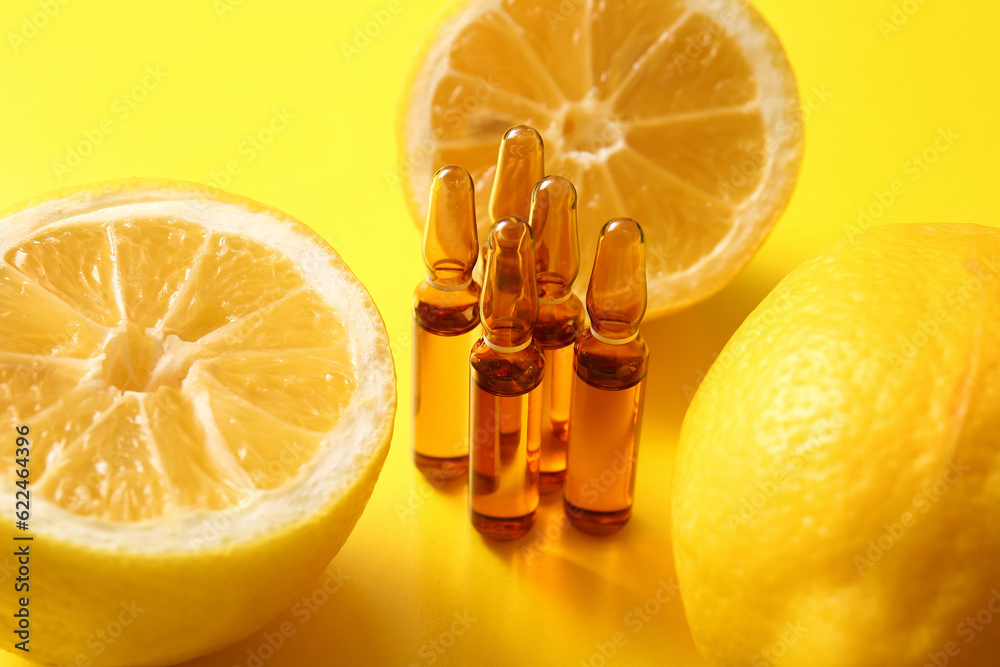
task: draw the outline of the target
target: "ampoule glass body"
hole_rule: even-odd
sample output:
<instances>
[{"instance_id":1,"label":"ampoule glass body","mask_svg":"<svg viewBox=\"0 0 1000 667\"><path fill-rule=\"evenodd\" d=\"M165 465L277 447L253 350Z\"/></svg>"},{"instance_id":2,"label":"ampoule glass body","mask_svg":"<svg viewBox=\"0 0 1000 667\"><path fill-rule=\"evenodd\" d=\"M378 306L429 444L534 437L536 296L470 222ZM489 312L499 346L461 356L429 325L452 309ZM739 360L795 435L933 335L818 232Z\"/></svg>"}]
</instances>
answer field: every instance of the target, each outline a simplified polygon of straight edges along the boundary
<instances>
[{"instance_id":1,"label":"ampoule glass body","mask_svg":"<svg viewBox=\"0 0 1000 667\"><path fill-rule=\"evenodd\" d=\"M471 455L469 501L471 521L476 529L487 538L498 540L516 539L529 531L534 523L539 499L538 481L544 356L531 335L538 314L533 245L530 227L522 220L510 217L496 221L489 233L487 258L480 308L483 336L472 348L469 365L471 369L469 431Z\"/></svg>"},{"instance_id":2,"label":"ampoule glass body","mask_svg":"<svg viewBox=\"0 0 1000 667\"><path fill-rule=\"evenodd\" d=\"M473 181L465 170L456 166L447 166L439 170L432 181L422 251L427 277L416 288L413 299L413 402L412 445L414 462L420 470L434 481L459 478L467 474L469 449L468 430L468 353L479 332L479 309L480 287L471 277L478 255L478 237L476 225Z\"/></svg>"},{"instance_id":3,"label":"ampoule glass body","mask_svg":"<svg viewBox=\"0 0 1000 667\"><path fill-rule=\"evenodd\" d=\"M641 228L633 219L619 218L608 222L601 231L587 294L587 308L591 322L590 329L579 336L575 344L574 379L569 431L567 473L564 497L565 513L574 526L588 533L605 534L617 531L629 520L632 511L649 351L639 332L639 325L646 308L644 241Z\"/></svg>"},{"instance_id":4,"label":"ampoule glass body","mask_svg":"<svg viewBox=\"0 0 1000 667\"><path fill-rule=\"evenodd\" d=\"M584 311L582 301L571 291L579 269L579 250L577 226L577 198L575 189L571 182L561 176L547 176L538 182L532 194L530 223L534 237L536 276L539 299L539 317L532 334L545 354L545 372L542 384L542 417L540 467L540 488L542 493L551 493L562 488L567 464L566 456L571 393L573 380L573 344L584 327Z\"/></svg>"}]
</instances>

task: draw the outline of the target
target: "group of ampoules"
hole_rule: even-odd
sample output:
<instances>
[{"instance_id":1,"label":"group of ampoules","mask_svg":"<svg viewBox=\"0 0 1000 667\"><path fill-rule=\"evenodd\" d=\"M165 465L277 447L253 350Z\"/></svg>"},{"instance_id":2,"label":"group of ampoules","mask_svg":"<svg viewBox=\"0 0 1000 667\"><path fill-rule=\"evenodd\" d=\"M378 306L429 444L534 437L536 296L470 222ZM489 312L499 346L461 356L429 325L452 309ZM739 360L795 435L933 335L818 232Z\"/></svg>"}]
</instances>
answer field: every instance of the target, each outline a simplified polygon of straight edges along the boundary
<instances>
[{"instance_id":1,"label":"group of ampoules","mask_svg":"<svg viewBox=\"0 0 1000 667\"><path fill-rule=\"evenodd\" d=\"M628 217L611 220L601 230L587 296L588 329L581 302L571 289L580 267L575 190L571 182L559 176L544 176L543 142L534 128L519 125L507 131L501 142L489 210L491 221L481 288L472 275L479 255L473 180L461 166L440 168L431 184L422 251L428 277L415 290L413 450L416 466L434 479L453 479L468 474L470 517L475 528L489 539L510 540L526 534L534 524L540 494L564 489L564 511L574 526L589 533L606 534L622 528L631 514L649 348L637 331L646 306L644 245L641 227Z\"/></svg>"}]
</instances>

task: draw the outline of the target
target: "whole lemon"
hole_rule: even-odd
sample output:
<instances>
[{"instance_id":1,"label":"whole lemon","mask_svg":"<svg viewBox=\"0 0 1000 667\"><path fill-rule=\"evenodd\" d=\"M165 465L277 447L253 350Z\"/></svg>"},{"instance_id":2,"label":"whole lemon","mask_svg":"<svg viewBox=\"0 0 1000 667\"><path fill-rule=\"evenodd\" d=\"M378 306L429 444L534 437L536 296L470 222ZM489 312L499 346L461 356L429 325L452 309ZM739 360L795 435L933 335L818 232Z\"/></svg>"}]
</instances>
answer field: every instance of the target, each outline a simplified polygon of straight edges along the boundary
<instances>
[{"instance_id":1,"label":"whole lemon","mask_svg":"<svg viewBox=\"0 0 1000 667\"><path fill-rule=\"evenodd\" d=\"M713 665L895 666L996 665L1000 657L1000 230L974 225L886 225L835 245L794 271L764 300L730 340L695 396L682 427L673 499L673 544L685 608L697 646Z\"/></svg>"}]
</instances>

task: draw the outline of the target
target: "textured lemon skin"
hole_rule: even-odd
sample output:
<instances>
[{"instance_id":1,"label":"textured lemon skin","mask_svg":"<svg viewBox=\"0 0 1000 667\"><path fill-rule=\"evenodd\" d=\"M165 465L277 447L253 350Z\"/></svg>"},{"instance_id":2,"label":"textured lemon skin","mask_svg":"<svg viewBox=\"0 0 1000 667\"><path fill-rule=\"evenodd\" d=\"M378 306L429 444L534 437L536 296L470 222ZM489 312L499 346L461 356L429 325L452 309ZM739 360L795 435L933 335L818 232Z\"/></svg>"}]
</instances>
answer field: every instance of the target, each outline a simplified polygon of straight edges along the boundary
<instances>
[{"instance_id":1,"label":"textured lemon skin","mask_svg":"<svg viewBox=\"0 0 1000 667\"><path fill-rule=\"evenodd\" d=\"M673 545L686 613L699 650L714 665L862 666L995 665L1000 651L1000 486L1000 231L978 225L886 225L834 246L788 275L736 332L696 393L682 427L673 495Z\"/></svg>"},{"instance_id":2,"label":"textured lemon skin","mask_svg":"<svg viewBox=\"0 0 1000 667\"><path fill-rule=\"evenodd\" d=\"M389 451L396 405L395 379L388 338L380 315L370 298L365 308L374 323L374 364L389 371L382 402L384 417L368 437L367 449L353 456L343 474L352 481L339 494L327 494L320 510L304 517L289 507L290 522L283 529L245 540L226 530L241 508L220 511L211 531L190 535L191 549L178 553L103 549L101 544L83 545L51 533L36 532L30 546L30 593L15 593L16 557L3 585L0 607L5 635L11 637L16 625L15 613L22 595L30 597L30 660L44 664L67 665L152 667L173 664L221 649L250 635L310 589L345 542L367 504ZM332 267L350 272L342 260L322 238L298 220L265 205L200 184L164 179L132 178L51 192L5 210L0 218L58 200L75 201L160 192L164 200L179 197L234 203L251 212L261 212L303 235L327 252ZM0 524L0 540L7 545L14 544L14 521L5 514ZM33 525L38 526L39 509L34 510ZM13 641L3 643L3 649L12 650Z\"/></svg>"}]
</instances>

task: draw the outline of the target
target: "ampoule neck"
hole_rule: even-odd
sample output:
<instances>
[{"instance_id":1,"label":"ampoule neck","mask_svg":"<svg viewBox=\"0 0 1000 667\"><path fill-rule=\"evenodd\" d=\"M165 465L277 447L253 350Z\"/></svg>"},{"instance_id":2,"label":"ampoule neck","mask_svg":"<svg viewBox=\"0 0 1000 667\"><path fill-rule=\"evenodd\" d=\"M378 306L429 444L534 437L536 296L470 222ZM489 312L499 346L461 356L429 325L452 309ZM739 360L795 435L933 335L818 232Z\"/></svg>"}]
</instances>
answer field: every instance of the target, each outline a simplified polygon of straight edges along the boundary
<instances>
[{"instance_id":1,"label":"ampoule neck","mask_svg":"<svg viewBox=\"0 0 1000 667\"><path fill-rule=\"evenodd\" d=\"M490 347L498 351L515 351L529 344L538 315L538 302L534 263L533 240L527 223L517 218L509 217L498 220L491 229L488 240L488 251L480 309L485 339Z\"/></svg>"},{"instance_id":2,"label":"ampoule neck","mask_svg":"<svg viewBox=\"0 0 1000 667\"><path fill-rule=\"evenodd\" d=\"M545 350L557 349L573 343L578 336L586 329L583 303L576 295L571 292L566 297L555 302L546 303L543 299L539 299L539 313L537 322L533 330L534 338L541 348Z\"/></svg>"},{"instance_id":3,"label":"ampoule neck","mask_svg":"<svg viewBox=\"0 0 1000 667\"><path fill-rule=\"evenodd\" d=\"M572 300L575 296L572 289L572 284L568 285L553 283L543 283L543 278L540 277L538 288L540 309L545 307L549 307L563 304ZM579 301L579 297L575 298Z\"/></svg>"},{"instance_id":4,"label":"ampoule neck","mask_svg":"<svg viewBox=\"0 0 1000 667\"><path fill-rule=\"evenodd\" d=\"M543 353L534 340L529 341L523 348L515 352L504 352L495 350L483 335L472 348L471 361L472 377L478 386L493 394L501 396L515 396L522 395L536 388L542 381L545 367Z\"/></svg>"},{"instance_id":5,"label":"ampoule neck","mask_svg":"<svg viewBox=\"0 0 1000 667\"><path fill-rule=\"evenodd\" d=\"M595 336L592 330L588 329L577 338L574 359L574 366L579 377L592 386L607 390L621 390L635 385L644 379L648 370L649 356L648 345L640 333L626 343L608 344Z\"/></svg>"},{"instance_id":6,"label":"ampoule neck","mask_svg":"<svg viewBox=\"0 0 1000 667\"><path fill-rule=\"evenodd\" d=\"M435 280L435 277L429 273L426 276L426 282L431 288L444 293L460 292L469 289L475 282L471 274L463 280L460 278L458 279L446 280L440 283Z\"/></svg>"},{"instance_id":7,"label":"ampoule neck","mask_svg":"<svg viewBox=\"0 0 1000 667\"><path fill-rule=\"evenodd\" d=\"M601 327L592 321L590 328L591 335L599 342L605 345L614 347L626 345L636 340L639 336L638 326L621 331L615 330L610 331L605 328L604 334L599 331Z\"/></svg>"},{"instance_id":8,"label":"ampoule neck","mask_svg":"<svg viewBox=\"0 0 1000 667\"><path fill-rule=\"evenodd\" d=\"M474 186L471 176L461 167L450 165L440 168L432 180L422 246L422 255L428 284L442 291L460 291L467 288L471 282L479 248L475 211Z\"/></svg>"},{"instance_id":9,"label":"ampoule neck","mask_svg":"<svg viewBox=\"0 0 1000 667\"><path fill-rule=\"evenodd\" d=\"M572 298L574 282L579 270L579 247L577 227L577 197L575 188L570 181L560 176L549 176L539 180L532 193L530 222L535 243L536 275L540 306L550 306L564 303Z\"/></svg>"},{"instance_id":10,"label":"ampoule neck","mask_svg":"<svg viewBox=\"0 0 1000 667\"><path fill-rule=\"evenodd\" d=\"M510 344L515 342L509 335L507 338L488 334L484 334L483 341L489 348L498 354L503 355L514 355L528 348L533 342L533 337L530 333L525 337L521 337L523 342L516 344Z\"/></svg>"},{"instance_id":11,"label":"ampoule neck","mask_svg":"<svg viewBox=\"0 0 1000 667\"><path fill-rule=\"evenodd\" d=\"M417 324L427 331L440 335L456 335L470 331L479 326L480 322L479 312L480 286L473 280L464 289L453 291L443 291L436 288L426 279L417 284L413 297L413 310Z\"/></svg>"}]
</instances>

